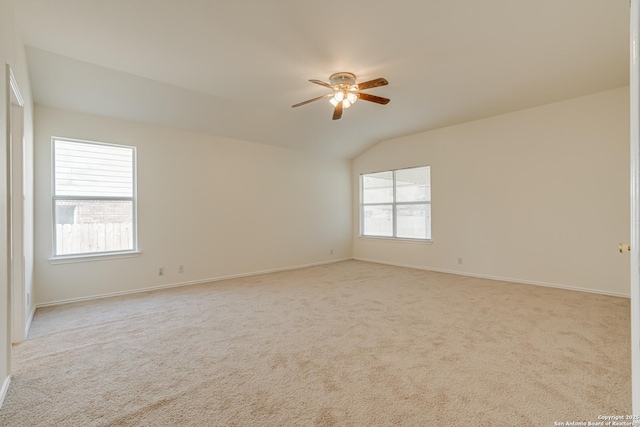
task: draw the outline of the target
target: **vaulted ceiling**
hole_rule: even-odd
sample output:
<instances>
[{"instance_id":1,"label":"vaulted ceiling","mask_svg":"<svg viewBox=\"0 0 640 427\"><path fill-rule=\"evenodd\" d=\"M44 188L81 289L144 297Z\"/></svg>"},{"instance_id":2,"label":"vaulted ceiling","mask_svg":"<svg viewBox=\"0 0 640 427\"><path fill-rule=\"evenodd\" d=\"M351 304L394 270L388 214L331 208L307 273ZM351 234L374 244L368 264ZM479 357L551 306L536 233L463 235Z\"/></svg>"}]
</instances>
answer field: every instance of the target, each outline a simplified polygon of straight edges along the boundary
<instances>
[{"instance_id":1,"label":"vaulted ceiling","mask_svg":"<svg viewBox=\"0 0 640 427\"><path fill-rule=\"evenodd\" d=\"M179 1L157 0L21 0L15 2L16 16L27 54L35 101L46 105L348 158L352 158L382 140L531 107L628 85L629 74L629 0L401 0L397 1L359 0L313 2L297 0L183 0ZM332 107L326 99L294 109L290 105L327 93L325 88L309 83L308 79L327 80L332 73L343 71L353 72L362 81L384 76L390 84L367 92L392 99L386 106L361 101L345 112L341 120L331 121Z\"/></svg>"}]
</instances>

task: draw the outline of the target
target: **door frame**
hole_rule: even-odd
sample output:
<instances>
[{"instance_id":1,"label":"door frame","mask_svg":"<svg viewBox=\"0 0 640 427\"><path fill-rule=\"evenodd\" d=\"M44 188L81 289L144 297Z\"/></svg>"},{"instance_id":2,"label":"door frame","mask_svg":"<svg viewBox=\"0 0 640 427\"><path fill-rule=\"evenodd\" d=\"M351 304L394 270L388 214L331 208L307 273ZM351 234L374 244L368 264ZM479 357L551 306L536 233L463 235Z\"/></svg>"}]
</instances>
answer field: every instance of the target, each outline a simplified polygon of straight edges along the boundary
<instances>
[{"instance_id":1,"label":"door frame","mask_svg":"<svg viewBox=\"0 0 640 427\"><path fill-rule=\"evenodd\" d=\"M631 313L631 352L632 396L632 414L640 414L640 138L640 40L639 36L640 26L640 0L630 0L630 7L630 182L631 221L630 225L631 265L630 277Z\"/></svg>"},{"instance_id":2,"label":"door frame","mask_svg":"<svg viewBox=\"0 0 640 427\"><path fill-rule=\"evenodd\" d=\"M21 343L26 337L25 323L28 304L24 276L24 226L23 222L24 198L24 180L23 176L24 168L24 101L11 67L7 63L6 70L9 87L9 102L7 108L7 125L8 141L6 149L7 193L7 278L10 291L10 315L11 343Z\"/></svg>"}]
</instances>

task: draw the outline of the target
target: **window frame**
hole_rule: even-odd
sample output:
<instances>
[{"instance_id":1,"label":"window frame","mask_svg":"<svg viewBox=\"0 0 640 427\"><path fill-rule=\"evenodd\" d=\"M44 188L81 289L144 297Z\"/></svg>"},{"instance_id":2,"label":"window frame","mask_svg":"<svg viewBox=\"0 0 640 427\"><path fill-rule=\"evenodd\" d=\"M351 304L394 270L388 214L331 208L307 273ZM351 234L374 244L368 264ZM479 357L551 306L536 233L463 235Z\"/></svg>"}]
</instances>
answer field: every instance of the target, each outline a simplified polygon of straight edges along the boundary
<instances>
[{"instance_id":1,"label":"window frame","mask_svg":"<svg viewBox=\"0 0 640 427\"><path fill-rule=\"evenodd\" d=\"M430 214L431 214L431 193L428 201L419 201L397 202L397 198L396 173L399 171L422 168L428 168L429 172L429 181L431 177L431 165L421 165L402 168L384 170L362 173L359 176L359 237L363 238L382 239L400 240L423 243L433 243L431 226L429 230L430 238L402 237L397 237L397 212L398 206L421 205L428 205ZM393 198L392 202L386 202L364 203L364 176L388 172L392 172L392 192ZM366 206L390 206L392 215L392 235L388 236L372 235L364 234L364 214Z\"/></svg>"},{"instance_id":2,"label":"window frame","mask_svg":"<svg viewBox=\"0 0 640 427\"><path fill-rule=\"evenodd\" d=\"M103 258L119 257L139 254L137 216L137 147L129 145L116 144L103 142L52 136L51 139L51 191L52 211L51 215L52 225L52 252L51 261L77 260ZM132 154L132 197L81 196L56 196L56 141L129 149ZM57 254L57 215L56 202L60 200L101 201L130 201L132 205L132 248L123 250L115 250L95 252L85 252L66 254Z\"/></svg>"}]
</instances>

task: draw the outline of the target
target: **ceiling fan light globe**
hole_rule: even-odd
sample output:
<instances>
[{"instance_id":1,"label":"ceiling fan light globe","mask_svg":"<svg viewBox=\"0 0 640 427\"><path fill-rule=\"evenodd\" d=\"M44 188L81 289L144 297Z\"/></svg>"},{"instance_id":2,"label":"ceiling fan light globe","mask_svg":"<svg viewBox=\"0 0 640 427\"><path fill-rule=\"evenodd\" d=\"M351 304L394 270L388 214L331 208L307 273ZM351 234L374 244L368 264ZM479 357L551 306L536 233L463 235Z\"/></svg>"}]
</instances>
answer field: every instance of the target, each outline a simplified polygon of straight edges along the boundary
<instances>
[{"instance_id":1,"label":"ceiling fan light globe","mask_svg":"<svg viewBox=\"0 0 640 427\"><path fill-rule=\"evenodd\" d=\"M354 92L349 92L346 97L350 104L354 104L357 100L358 98L357 94L353 93Z\"/></svg>"},{"instance_id":2,"label":"ceiling fan light globe","mask_svg":"<svg viewBox=\"0 0 640 427\"><path fill-rule=\"evenodd\" d=\"M336 100L335 97L332 97L329 102L330 102L334 107L338 105L339 101Z\"/></svg>"},{"instance_id":3,"label":"ceiling fan light globe","mask_svg":"<svg viewBox=\"0 0 640 427\"><path fill-rule=\"evenodd\" d=\"M333 99L335 99L337 102L341 102L345 98L345 94L341 91L337 91L335 95Z\"/></svg>"},{"instance_id":4,"label":"ceiling fan light globe","mask_svg":"<svg viewBox=\"0 0 640 427\"><path fill-rule=\"evenodd\" d=\"M342 104L344 109L345 109L349 108L352 104L348 99L343 99Z\"/></svg>"}]
</instances>

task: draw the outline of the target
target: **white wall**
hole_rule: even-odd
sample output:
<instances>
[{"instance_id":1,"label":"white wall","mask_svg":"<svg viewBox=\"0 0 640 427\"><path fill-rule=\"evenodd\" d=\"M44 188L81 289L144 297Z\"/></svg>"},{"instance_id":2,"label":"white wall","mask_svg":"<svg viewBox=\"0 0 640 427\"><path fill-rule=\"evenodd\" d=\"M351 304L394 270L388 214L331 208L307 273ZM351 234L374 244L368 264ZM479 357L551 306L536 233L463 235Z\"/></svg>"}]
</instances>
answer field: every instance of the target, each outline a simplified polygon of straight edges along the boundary
<instances>
[{"instance_id":1,"label":"white wall","mask_svg":"<svg viewBox=\"0 0 640 427\"><path fill-rule=\"evenodd\" d=\"M629 295L629 255L618 253L618 244L629 240L629 96L628 87L382 142L353 160L354 220L354 257L423 268L577 288L620 295ZM419 165L431 165L433 245L358 237L358 176L363 173ZM458 258L463 258L463 265L458 264Z\"/></svg>"},{"instance_id":2,"label":"white wall","mask_svg":"<svg viewBox=\"0 0 640 427\"><path fill-rule=\"evenodd\" d=\"M6 174L8 134L7 107L10 102L10 95L7 91L7 76L5 64L9 64L17 81L21 94L25 101L24 114L24 132L25 152L27 161L25 173L29 174L33 172L32 156L33 142L33 107L24 47L16 32L12 0L0 0L0 136L0 141L3 141L0 147L0 201L0 235L0 406L3 399L10 372L10 361L11 341L10 320L12 315L7 268L8 259L7 242L8 237L6 199L7 201L7 183ZM26 228L25 254L25 284L27 291L31 292L32 285L31 254L34 242L27 240L33 236L31 219L32 213L33 187L29 186L30 180L25 189L25 207L27 211L24 224ZM26 308L26 313L31 313L35 309L32 301Z\"/></svg>"},{"instance_id":3,"label":"white wall","mask_svg":"<svg viewBox=\"0 0 640 427\"><path fill-rule=\"evenodd\" d=\"M66 111L36 105L36 235L35 278L37 303L47 303L184 282L195 281L330 261L351 257L351 176L350 161L323 157L271 146ZM61 264L52 264L49 260L52 254L51 185L51 136L56 136L136 146L138 159L138 221L140 257ZM165 267L165 276L156 275L159 266ZM186 266L183 274L178 273L178 265Z\"/></svg>"}]
</instances>

